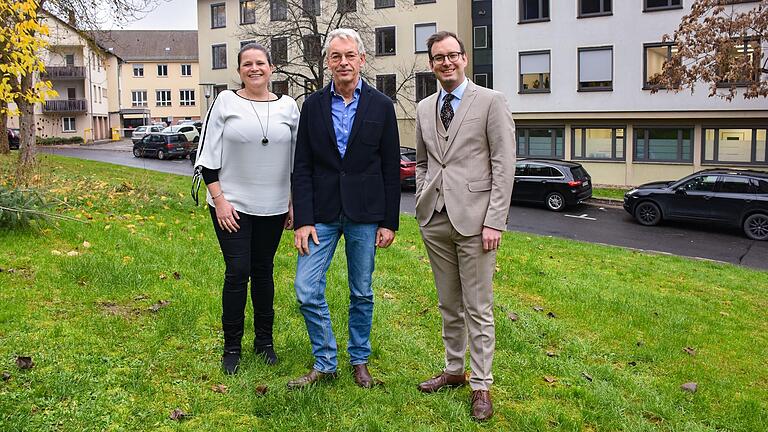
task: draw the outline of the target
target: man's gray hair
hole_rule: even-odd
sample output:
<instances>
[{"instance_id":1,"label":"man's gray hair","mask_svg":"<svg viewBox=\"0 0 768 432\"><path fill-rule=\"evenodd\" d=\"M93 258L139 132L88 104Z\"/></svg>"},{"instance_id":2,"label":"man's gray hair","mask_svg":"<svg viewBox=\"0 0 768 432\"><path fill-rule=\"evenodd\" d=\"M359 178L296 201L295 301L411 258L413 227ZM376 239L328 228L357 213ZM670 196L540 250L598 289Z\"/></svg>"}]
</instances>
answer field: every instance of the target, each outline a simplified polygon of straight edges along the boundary
<instances>
[{"instance_id":1,"label":"man's gray hair","mask_svg":"<svg viewBox=\"0 0 768 432\"><path fill-rule=\"evenodd\" d=\"M325 57L327 53L330 44L332 40L338 38L355 41L357 45L359 54L365 54L365 48L362 39L356 30L346 28L339 28L332 31L327 35L324 46L322 52L323 57Z\"/></svg>"}]
</instances>

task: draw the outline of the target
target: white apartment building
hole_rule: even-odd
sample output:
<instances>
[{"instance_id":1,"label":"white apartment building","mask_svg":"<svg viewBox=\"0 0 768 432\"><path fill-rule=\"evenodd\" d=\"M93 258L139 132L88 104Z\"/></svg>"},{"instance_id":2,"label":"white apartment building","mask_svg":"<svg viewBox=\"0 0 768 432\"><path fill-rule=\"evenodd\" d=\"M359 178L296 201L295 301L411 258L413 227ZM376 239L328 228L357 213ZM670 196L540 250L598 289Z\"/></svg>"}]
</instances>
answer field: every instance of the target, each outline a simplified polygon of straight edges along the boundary
<instances>
[{"instance_id":1,"label":"white apartment building","mask_svg":"<svg viewBox=\"0 0 768 432\"><path fill-rule=\"evenodd\" d=\"M504 0L493 2L494 52L494 87L506 94L518 128L518 152L520 156L565 158L583 163L597 184L634 185L655 180L672 180L708 167L749 167L768 168L768 102L765 98L746 100L739 94L731 101L709 96L709 87L702 82L692 95L689 90L651 94L647 78L659 72L673 46L661 43L663 34L672 34L691 7L689 0ZM740 55L751 55L757 41L746 41ZM754 8L755 1L743 1L731 8Z\"/></svg>"}]
</instances>

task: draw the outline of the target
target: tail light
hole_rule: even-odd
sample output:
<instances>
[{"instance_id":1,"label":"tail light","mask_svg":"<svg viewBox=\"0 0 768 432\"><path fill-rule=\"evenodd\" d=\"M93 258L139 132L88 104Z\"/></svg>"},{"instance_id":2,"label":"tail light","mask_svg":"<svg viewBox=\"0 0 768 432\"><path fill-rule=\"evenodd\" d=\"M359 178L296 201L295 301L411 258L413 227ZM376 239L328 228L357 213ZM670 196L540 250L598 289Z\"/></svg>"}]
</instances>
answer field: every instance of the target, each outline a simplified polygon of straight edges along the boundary
<instances>
[{"instance_id":1,"label":"tail light","mask_svg":"<svg viewBox=\"0 0 768 432\"><path fill-rule=\"evenodd\" d=\"M568 184L569 187L578 187L582 185L582 181L580 180L576 180L572 181L569 181Z\"/></svg>"},{"instance_id":2,"label":"tail light","mask_svg":"<svg viewBox=\"0 0 768 432\"><path fill-rule=\"evenodd\" d=\"M174 144L170 143L167 143L166 146L167 149L172 150L174 148Z\"/></svg>"}]
</instances>

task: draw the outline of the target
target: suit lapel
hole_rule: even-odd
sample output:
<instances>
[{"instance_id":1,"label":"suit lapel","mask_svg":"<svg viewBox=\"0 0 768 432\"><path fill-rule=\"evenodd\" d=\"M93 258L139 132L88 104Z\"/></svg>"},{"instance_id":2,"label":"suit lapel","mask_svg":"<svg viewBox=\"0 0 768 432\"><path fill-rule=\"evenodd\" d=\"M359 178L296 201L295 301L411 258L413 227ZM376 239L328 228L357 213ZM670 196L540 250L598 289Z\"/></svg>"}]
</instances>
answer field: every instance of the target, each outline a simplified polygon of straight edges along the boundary
<instances>
[{"instance_id":1,"label":"suit lapel","mask_svg":"<svg viewBox=\"0 0 768 432\"><path fill-rule=\"evenodd\" d=\"M457 110L447 132L448 132L448 141L446 145L444 154L447 155L456 137L459 128L470 107L476 96L477 87L473 82L469 81L461 99Z\"/></svg>"},{"instance_id":2,"label":"suit lapel","mask_svg":"<svg viewBox=\"0 0 768 432\"><path fill-rule=\"evenodd\" d=\"M436 107L439 100L439 90L428 97L424 102L429 110L428 115L424 116L424 123L422 126L422 135L430 134L433 138L432 140L426 140L425 144L428 151L432 153L436 160L442 163L443 155L442 144L441 142L442 138L439 133L437 128L438 128L436 112Z\"/></svg>"},{"instance_id":3,"label":"suit lapel","mask_svg":"<svg viewBox=\"0 0 768 432\"><path fill-rule=\"evenodd\" d=\"M330 84L328 84L323 90L321 101L321 107L323 120L324 122L331 141L330 142L334 150L338 153L337 146L337 142L334 129L333 124L331 109L331 95Z\"/></svg>"},{"instance_id":4,"label":"suit lapel","mask_svg":"<svg viewBox=\"0 0 768 432\"><path fill-rule=\"evenodd\" d=\"M347 146L347 153L349 148L355 141L356 136L366 115L371 97L370 93L372 89L363 81L353 124L350 134Z\"/></svg>"}]
</instances>

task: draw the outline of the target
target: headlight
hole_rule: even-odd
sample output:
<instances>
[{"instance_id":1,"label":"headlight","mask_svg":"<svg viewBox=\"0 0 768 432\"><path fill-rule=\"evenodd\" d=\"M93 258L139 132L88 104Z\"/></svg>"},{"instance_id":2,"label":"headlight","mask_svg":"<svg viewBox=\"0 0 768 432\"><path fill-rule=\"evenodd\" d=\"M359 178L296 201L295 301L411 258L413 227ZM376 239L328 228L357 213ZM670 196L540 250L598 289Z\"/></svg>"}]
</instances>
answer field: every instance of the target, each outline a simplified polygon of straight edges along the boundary
<instances>
[{"instance_id":1,"label":"headlight","mask_svg":"<svg viewBox=\"0 0 768 432\"><path fill-rule=\"evenodd\" d=\"M634 188L626 192L625 196L631 196L638 192L638 189Z\"/></svg>"}]
</instances>

